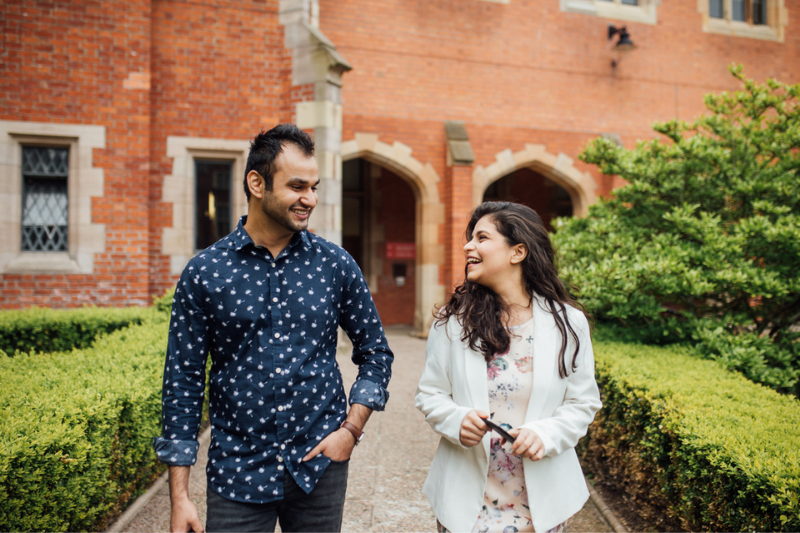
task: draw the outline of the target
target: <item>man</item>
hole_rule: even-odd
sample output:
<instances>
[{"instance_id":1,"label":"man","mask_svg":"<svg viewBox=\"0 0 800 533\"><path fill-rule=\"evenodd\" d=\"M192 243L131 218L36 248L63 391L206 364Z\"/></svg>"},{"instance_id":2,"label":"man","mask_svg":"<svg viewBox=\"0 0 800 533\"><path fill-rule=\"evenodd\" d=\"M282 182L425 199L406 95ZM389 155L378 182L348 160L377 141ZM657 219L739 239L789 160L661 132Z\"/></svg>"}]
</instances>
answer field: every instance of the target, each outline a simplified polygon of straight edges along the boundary
<instances>
[{"instance_id":1,"label":"man","mask_svg":"<svg viewBox=\"0 0 800 533\"><path fill-rule=\"evenodd\" d=\"M212 432L207 471L208 531L274 531L277 521L283 531L340 531L349 458L372 411L384 409L393 358L367 285L356 263L343 249L307 231L309 218L317 202L318 171L312 139L294 125L283 124L256 136L251 145L244 181L249 210L232 233L190 260L178 282L173 303L163 389L163 435L153 441L159 460L169 465L172 531L205 531L188 496L188 471L196 459L207 355L211 355L209 408ZM352 361L360 368L349 396L350 412L335 357L339 325L353 341Z\"/></svg>"}]
</instances>

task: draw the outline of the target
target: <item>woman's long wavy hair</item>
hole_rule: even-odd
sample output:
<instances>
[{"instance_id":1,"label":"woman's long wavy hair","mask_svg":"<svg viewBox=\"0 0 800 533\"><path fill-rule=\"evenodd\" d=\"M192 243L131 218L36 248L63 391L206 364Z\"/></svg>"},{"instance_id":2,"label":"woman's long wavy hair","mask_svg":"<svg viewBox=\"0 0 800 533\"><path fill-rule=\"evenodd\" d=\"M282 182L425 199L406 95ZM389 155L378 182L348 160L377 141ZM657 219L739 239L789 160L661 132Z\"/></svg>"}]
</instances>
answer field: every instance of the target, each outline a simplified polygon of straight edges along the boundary
<instances>
[{"instance_id":1,"label":"woman's long wavy hair","mask_svg":"<svg viewBox=\"0 0 800 533\"><path fill-rule=\"evenodd\" d=\"M568 318L565 305L572 305L585 313L583 306L576 301L557 274L555 252L546 229L539 215L532 209L524 205L507 202L486 202L474 209L466 231L467 242L471 240L475 226L481 218L488 216L509 246L524 245L527 252L522 264L525 287L529 297L537 295L544 300L546 308L553 316L561 336L561 345L559 355L559 376L564 379L568 374L566 356L568 334L574 339L574 346L570 367L573 372L577 367L576 361L580 346L580 341ZM511 338L505 326L509 317L509 310L494 291L467 279L465 267L465 279L457 288L447 303L436 311L436 325L444 324L452 316L456 316L462 328L461 340L468 343L470 349L481 352L488 363L496 354L506 353L509 349Z\"/></svg>"}]
</instances>

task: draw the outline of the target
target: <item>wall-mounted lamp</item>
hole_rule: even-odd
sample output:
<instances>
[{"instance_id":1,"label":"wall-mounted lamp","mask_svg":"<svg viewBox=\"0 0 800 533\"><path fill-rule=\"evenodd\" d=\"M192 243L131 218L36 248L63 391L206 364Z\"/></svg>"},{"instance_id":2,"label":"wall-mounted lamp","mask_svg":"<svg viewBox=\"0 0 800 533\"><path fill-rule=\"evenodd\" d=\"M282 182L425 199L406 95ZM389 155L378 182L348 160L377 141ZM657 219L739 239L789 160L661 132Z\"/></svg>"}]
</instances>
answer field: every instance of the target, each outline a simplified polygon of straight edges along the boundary
<instances>
[{"instance_id":1,"label":"wall-mounted lamp","mask_svg":"<svg viewBox=\"0 0 800 533\"><path fill-rule=\"evenodd\" d=\"M618 41L614 47L614 50L621 52L629 51L635 49L636 47L630 39L630 36L625 26L618 28L612 25L608 25L608 40L612 39L614 35L619 34L619 38Z\"/></svg>"},{"instance_id":2,"label":"wall-mounted lamp","mask_svg":"<svg viewBox=\"0 0 800 533\"><path fill-rule=\"evenodd\" d=\"M608 40L611 40L617 33L619 36L617 43L614 45L613 50L619 52L627 52L635 49L636 48L635 44L631 41L630 36L625 26L618 28L612 25L608 25ZM612 62L612 67L617 67L617 61L615 58Z\"/></svg>"}]
</instances>

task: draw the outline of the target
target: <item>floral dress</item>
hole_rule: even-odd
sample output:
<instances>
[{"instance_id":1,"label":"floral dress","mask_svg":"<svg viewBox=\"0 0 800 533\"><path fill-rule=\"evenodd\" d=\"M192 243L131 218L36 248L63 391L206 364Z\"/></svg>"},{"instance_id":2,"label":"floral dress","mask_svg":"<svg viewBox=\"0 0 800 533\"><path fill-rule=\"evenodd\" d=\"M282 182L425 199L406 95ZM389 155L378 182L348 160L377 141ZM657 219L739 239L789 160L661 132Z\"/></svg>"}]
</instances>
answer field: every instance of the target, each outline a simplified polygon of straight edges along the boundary
<instances>
[{"instance_id":1,"label":"floral dress","mask_svg":"<svg viewBox=\"0 0 800 533\"><path fill-rule=\"evenodd\" d=\"M503 533L534 532L524 477L522 457L512 454L510 442L501 446L501 437L495 432L491 432L489 470L483 506L471 533ZM509 352L495 356L487 365L487 374L491 419L508 430L523 425L532 389L533 377L533 319L521 325L510 329L511 339ZM546 533L559 533L565 531L564 523Z\"/></svg>"}]
</instances>

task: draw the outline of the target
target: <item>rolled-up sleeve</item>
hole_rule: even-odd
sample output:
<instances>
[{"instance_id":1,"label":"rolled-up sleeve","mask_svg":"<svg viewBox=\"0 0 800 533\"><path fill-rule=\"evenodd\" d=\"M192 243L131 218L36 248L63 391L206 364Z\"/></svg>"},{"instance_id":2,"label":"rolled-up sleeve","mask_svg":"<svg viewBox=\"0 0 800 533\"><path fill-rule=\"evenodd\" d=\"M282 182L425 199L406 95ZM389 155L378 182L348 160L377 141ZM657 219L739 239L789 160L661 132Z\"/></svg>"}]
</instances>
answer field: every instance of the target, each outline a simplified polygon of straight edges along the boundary
<instances>
[{"instance_id":1,"label":"rolled-up sleeve","mask_svg":"<svg viewBox=\"0 0 800 533\"><path fill-rule=\"evenodd\" d=\"M345 275L340 324L351 340L353 345L352 361L360 368L357 377L350 391L349 404L359 403L375 411L383 411L389 398L388 385L391 375L391 367L394 357L390 349L378 314L368 287L359 268L351 256L345 255Z\"/></svg>"},{"instance_id":2,"label":"rolled-up sleeve","mask_svg":"<svg viewBox=\"0 0 800 533\"><path fill-rule=\"evenodd\" d=\"M162 394L162 435L154 438L154 447L159 461L172 466L189 466L195 464L199 445L197 441L201 418L204 398L206 358L209 351L208 340L208 318L203 309L202 284L196 265L192 259L183 272L176 287L171 315Z\"/></svg>"}]
</instances>

